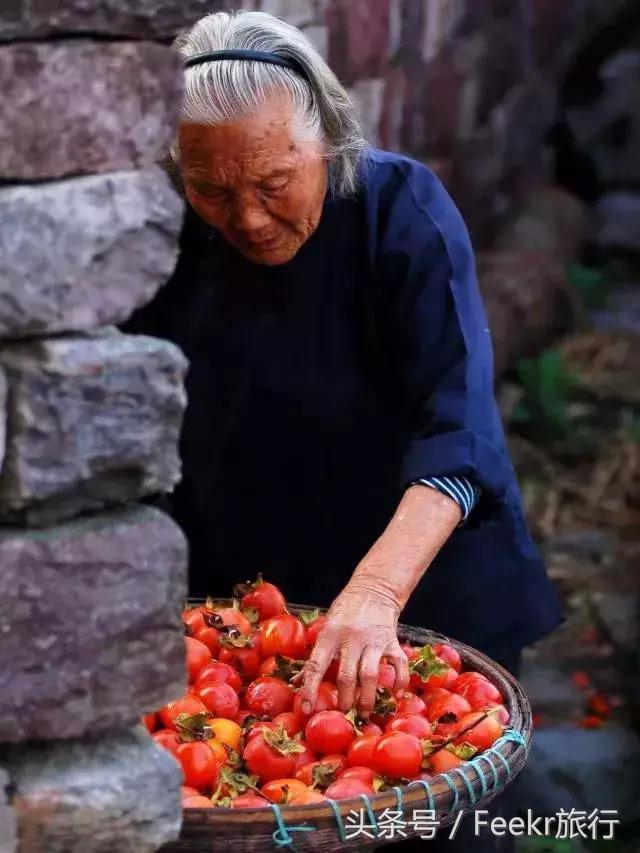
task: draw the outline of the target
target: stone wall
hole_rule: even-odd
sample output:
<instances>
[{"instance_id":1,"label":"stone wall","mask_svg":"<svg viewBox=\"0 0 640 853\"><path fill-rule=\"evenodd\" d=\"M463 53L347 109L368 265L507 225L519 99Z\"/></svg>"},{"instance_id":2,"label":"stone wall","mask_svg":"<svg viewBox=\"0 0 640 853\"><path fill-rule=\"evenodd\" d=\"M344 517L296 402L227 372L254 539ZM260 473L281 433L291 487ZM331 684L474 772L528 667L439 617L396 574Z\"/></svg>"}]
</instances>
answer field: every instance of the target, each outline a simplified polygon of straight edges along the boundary
<instances>
[{"instance_id":1,"label":"stone wall","mask_svg":"<svg viewBox=\"0 0 640 853\"><path fill-rule=\"evenodd\" d=\"M183 204L158 166L176 129L182 70L166 42L203 14L233 4L222 0L67 0L16 0L0 5L0 511L0 853L145 853L176 837L180 827L179 766L156 748L138 723L139 716L182 694L185 681L180 605L185 592L186 543L170 519L139 501L173 488L180 475L176 446L185 402L182 383L187 364L178 349L165 342L123 335L113 328L154 295L175 266ZM424 159L440 174L464 212L479 246L494 245L479 263L502 367L552 323L563 285L562 264L574 253L580 212L549 189L543 138L554 114L555 84L580 16L582 2L471 0L245 0L245 6L272 12L303 28L349 87L371 142ZM537 223L535 248L523 244L521 223Z\"/></svg>"},{"instance_id":2,"label":"stone wall","mask_svg":"<svg viewBox=\"0 0 640 853\"><path fill-rule=\"evenodd\" d=\"M180 770L174 759L154 745L139 717L183 694L186 684L181 606L186 592L186 542L171 518L139 501L171 490L181 476L177 445L185 403L183 380L187 366L181 351L166 341L120 334L114 327L154 296L175 266L184 204L159 166L175 130L182 85L181 65L168 46L148 39L164 38L206 9L203 3L157 3L123 4L118 2L16 2L0 10L0 347L0 853L145 853L177 837L181 823Z\"/></svg>"}]
</instances>

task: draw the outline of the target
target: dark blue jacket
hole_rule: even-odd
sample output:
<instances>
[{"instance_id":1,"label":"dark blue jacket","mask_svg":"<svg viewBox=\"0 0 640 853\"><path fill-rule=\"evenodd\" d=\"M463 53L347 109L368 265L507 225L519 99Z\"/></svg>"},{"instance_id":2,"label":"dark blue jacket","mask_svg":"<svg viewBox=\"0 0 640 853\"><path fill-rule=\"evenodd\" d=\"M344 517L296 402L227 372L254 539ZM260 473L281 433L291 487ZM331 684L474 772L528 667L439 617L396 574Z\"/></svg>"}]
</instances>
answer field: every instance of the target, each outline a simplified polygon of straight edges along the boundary
<instances>
[{"instance_id":1,"label":"dark blue jacket","mask_svg":"<svg viewBox=\"0 0 640 853\"><path fill-rule=\"evenodd\" d=\"M354 199L327 198L318 230L289 264L270 268L246 262L190 210L183 231L181 257L174 276L152 304L134 317L128 329L166 337L181 345L191 363L187 386L189 401L182 437L183 480L174 497L175 514L191 544L191 592L227 595L233 583L259 573L281 585L290 600L319 605L330 603L387 523L409 482L428 475L465 475L482 487L482 498L465 526L455 531L419 585L403 615L403 621L427 626L497 654L530 644L561 622L560 606L524 523L517 482L508 456L493 393L493 369L490 336L475 276L473 255L465 225L442 185L425 166L399 156L372 150L364 170L361 188Z\"/></svg>"}]
</instances>

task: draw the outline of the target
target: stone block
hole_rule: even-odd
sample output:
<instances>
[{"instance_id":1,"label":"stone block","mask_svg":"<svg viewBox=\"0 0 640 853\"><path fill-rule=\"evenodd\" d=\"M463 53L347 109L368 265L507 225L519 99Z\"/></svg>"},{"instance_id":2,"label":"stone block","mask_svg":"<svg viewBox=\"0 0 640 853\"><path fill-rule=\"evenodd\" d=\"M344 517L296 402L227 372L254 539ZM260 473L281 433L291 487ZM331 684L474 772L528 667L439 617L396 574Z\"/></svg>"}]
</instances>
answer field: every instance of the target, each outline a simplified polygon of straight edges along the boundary
<instances>
[{"instance_id":1,"label":"stone block","mask_svg":"<svg viewBox=\"0 0 640 853\"><path fill-rule=\"evenodd\" d=\"M562 265L555 256L537 252L515 251L483 252L477 255L478 280L485 304L494 345L495 371L498 377L521 358L533 356L553 340L571 310L569 295Z\"/></svg>"},{"instance_id":2,"label":"stone block","mask_svg":"<svg viewBox=\"0 0 640 853\"><path fill-rule=\"evenodd\" d=\"M326 26L322 24L311 24L303 28L304 35L310 40L314 47L322 57L326 59L328 48L328 31Z\"/></svg>"},{"instance_id":3,"label":"stone block","mask_svg":"<svg viewBox=\"0 0 640 853\"><path fill-rule=\"evenodd\" d=\"M313 21L314 19L314 12L313 3L308 0L262 0L258 3L254 1L254 7L258 8L262 11L280 18L293 26L300 27Z\"/></svg>"},{"instance_id":4,"label":"stone block","mask_svg":"<svg viewBox=\"0 0 640 853\"><path fill-rule=\"evenodd\" d=\"M588 211L582 202L567 192L555 186L536 184L519 194L512 207L511 215L496 236L495 248L501 251L533 251L556 257L564 264L571 264L580 254L581 248L588 232Z\"/></svg>"},{"instance_id":5,"label":"stone block","mask_svg":"<svg viewBox=\"0 0 640 853\"><path fill-rule=\"evenodd\" d=\"M629 190L605 192L598 200L596 207L596 225L595 242L606 250L615 251L624 251L636 254L640 252L640 192Z\"/></svg>"},{"instance_id":6,"label":"stone block","mask_svg":"<svg viewBox=\"0 0 640 853\"><path fill-rule=\"evenodd\" d=\"M386 67L390 37L390 0L331 0L327 8L328 36L328 61L332 68L344 84L349 85L362 78L372 78L382 76Z\"/></svg>"},{"instance_id":7,"label":"stone block","mask_svg":"<svg viewBox=\"0 0 640 853\"><path fill-rule=\"evenodd\" d=\"M175 759L166 751L156 746L141 727L114 732L100 738L65 742L33 743L26 748L0 747L0 759L8 769L14 792L12 803L17 815L20 850L24 853L136 853L151 853L160 846L177 838L181 824L180 788L182 773Z\"/></svg>"},{"instance_id":8,"label":"stone block","mask_svg":"<svg viewBox=\"0 0 640 853\"><path fill-rule=\"evenodd\" d=\"M150 301L174 269L178 254L178 238L182 222L183 204L166 174L157 166L135 171L122 171L43 184L1 187L0 195L0 338L29 336L90 329L107 324L123 322L135 309Z\"/></svg>"},{"instance_id":9,"label":"stone block","mask_svg":"<svg viewBox=\"0 0 640 853\"><path fill-rule=\"evenodd\" d=\"M16 849L16 829L17 825L16 816L14 810L8 805L6 792L9 782L8 774L0 768L0 853L13 853Z\"/></svg>"},{"instance_id":10,"label":"stone block","mask_svg":"<svg viewBox=\"0 0 640 853\"><path fill-rule=\"evenodd\" d=\"M167 158L176 129L181 99L183 74L178 53L167 46L145 42L121 42L113 43L70 40L44 44L18 43L0 48L0 88L3 94L0 104L0 178L9 181L51 179L147 166Z\"/></svg>"},{"instance_id":11,"label":"stone block","mask_svg":"<svg viewBox=\"0 0 640 853\"><path fill-rule=\"evenodd\" d=\"M349 91L360 120L367 141L373 145L378 145L380 140L380 127L385 83L384 79L374 79L370 80L359 80Z\"/></svg>"},{"instance_id":12,"label":"stone block","mask_svg":"<svg viewBox=\"0 0 640 853\"><path fill-rule=\"evenodd\" d=\"M0 4L0 41L19 39L41 39L69 34L77 35L158 38L168 38L192 26L201 16L227 8L236 8L239 4L230 0L138 0L134 3L119 0L40 0L13 0Z\"/></svg>"},{"instance_id":13,"label":"stone block","mask_svg":"<svg viewBox=\"0 0 640 853\"><path fill-rule=\"evenodd\" d=\"M149 507L134 507L82 519L36 532L14 529L0 532L0 742L91 736L137 721L140 715L156 709L183 694L186 686L184 640L180 609L186 593L186 543L178 527L159 510Z\"/></svg>"},{"instance_id":14,"label":"stone block","mask_svg":"<svg viewBox=\"0 0 640 853\"><path fill-rule=\"evenodd\" d=\"M6 446L6 425L7 417L6 413L7 399L7 387L6 378L4 373L0 368L0 472L2 468Z\"/></svg>"},{"instance_id":15,"label":"stone block","mask_svg":"<svg viewBox=\"0 0 640 853\"><path fill-rule=\"evenodd\" d=\"M180 479L180 462L177 448L186 400L183 382L187 362L179 349L169 342L144 336L126 335L109 329L101 334L70 336L7 344L0 348L0 367L5 371L9 387L7 410L7 447L0 477L0 523L43 525L87 511L171 490Z\"/></svg>"}]
</instances>

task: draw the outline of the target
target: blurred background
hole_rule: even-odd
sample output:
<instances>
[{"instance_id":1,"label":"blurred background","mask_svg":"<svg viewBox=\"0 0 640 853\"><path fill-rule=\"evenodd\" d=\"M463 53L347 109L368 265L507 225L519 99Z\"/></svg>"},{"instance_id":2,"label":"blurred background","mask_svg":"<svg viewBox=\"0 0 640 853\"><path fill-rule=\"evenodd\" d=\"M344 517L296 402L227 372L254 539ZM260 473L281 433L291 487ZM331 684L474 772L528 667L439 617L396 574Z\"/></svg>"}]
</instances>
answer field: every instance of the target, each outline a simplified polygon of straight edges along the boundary
<instances>
[{"instance_id":1,"label":"blurred background","mask_svg":"<svg viewBox=\"0 0 640 853\"><path fill-rule=\"evenodd\" d=\"M567 625L527 653L522 680L532 702L536 724L535 748L518 793L521 805L539 814L571 809L619 809L621 822L615 842L601 842L602 849L640 851L639 567L640 563L640 1L630 0L254 0L243 5L275 14L304 29L350 90L372 143L405 152L427 163L444 181L466 218L476 246L479 277L494 337L497 388L531 525L567 607ZM522 841L518 850L579 851L601 848L580 838Z\"/></svg>"}]
</instances>

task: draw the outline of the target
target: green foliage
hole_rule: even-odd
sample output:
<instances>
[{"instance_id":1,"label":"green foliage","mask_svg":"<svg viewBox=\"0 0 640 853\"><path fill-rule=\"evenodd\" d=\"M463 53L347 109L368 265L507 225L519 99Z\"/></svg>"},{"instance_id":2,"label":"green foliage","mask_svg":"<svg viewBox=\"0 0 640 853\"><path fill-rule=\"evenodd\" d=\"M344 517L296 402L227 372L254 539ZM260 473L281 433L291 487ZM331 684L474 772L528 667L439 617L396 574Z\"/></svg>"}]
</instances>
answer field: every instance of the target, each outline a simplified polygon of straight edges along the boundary
<instances>
[{"instance_id":1,"label":"green foliage","mask_svg":"<svg viewBox=\"0 0 640 853\"><path fill-rule=\"evenodd\" d=\"M570 412L570 405L575 398L579 385L577 378L568 368L562 353L554 349L549 349L535 359L525 359L519 363L517 372L523 395L512 416L513 423L524 427L526 432L543 441L561 441L570 435L572 419Z\"/></svg>"},{"instance_id":2,"label":"green foliage","mask_svg":"<svg viewBox=\"0 0 640 853\"><path fill-rule=\"evenodd\" d=\"M611 279L607 272L601 270L575 264L570 266L567 272L568 282L579 294L586 308L593 310L600 310L605 308L611 289Z\"/></svg>"}]
</instances>

